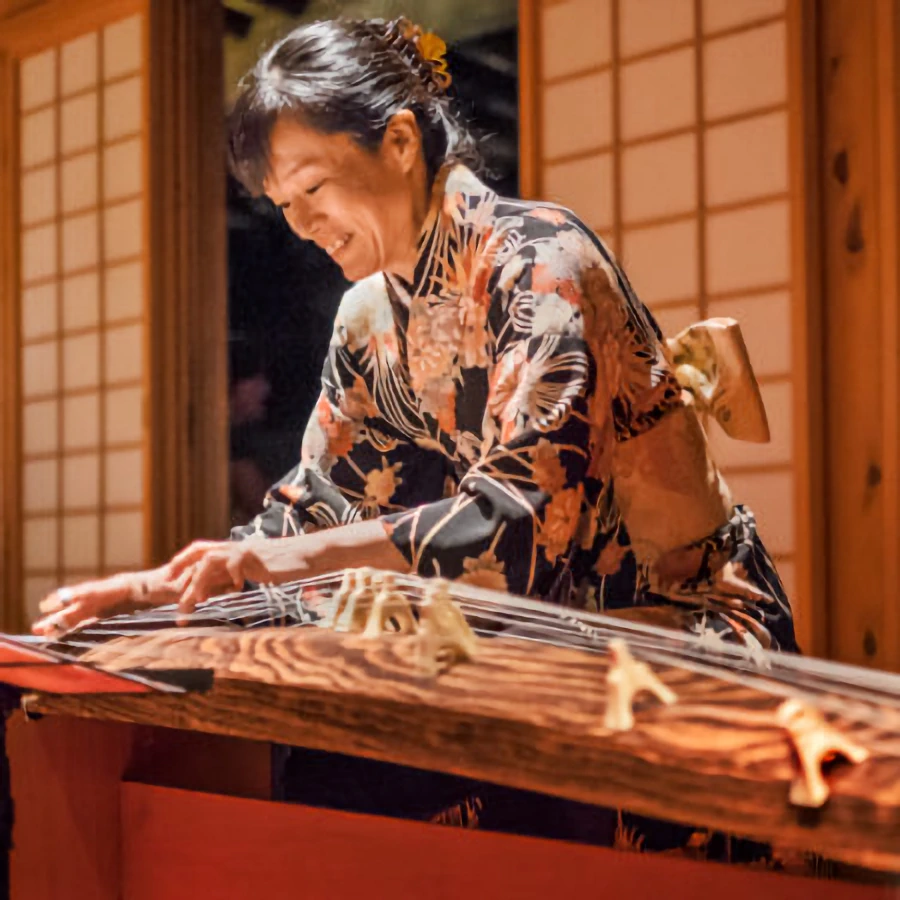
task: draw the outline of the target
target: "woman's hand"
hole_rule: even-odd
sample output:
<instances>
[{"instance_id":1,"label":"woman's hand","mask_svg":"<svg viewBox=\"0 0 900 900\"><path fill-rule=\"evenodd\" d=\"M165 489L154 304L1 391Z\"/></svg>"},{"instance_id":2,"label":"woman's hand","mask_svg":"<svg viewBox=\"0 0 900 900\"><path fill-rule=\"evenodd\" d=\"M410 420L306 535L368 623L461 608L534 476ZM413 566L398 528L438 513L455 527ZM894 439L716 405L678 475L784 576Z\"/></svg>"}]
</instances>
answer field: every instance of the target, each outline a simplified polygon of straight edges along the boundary
<instances>
[{"instance_id":1,"label":"woman's hand","mask_svg":"<svg viewBox=\"0 0 900 900\"><path fill-rule=\"evenodd\" d=\"M172 578L183 586L178 601L179 613L185 616L193 612L197 605L217 595L231 590L240 591L247 581L270 583L287 579L277 577L269 565L274 557L285 556L285 544L290 541L297 561L297 571L304 569L302 549L296 539L286 538L244 542L222 541L196 541L176 555L168 565Z\"/></svg>"},{"instance_id":2,"label":"woman's hand","mask_svg":"<svg viewBox=\"0 0 900 900\"><path fill-rule=\"evenodd\" d=\"M262 584L281 584L299 579L320 576L347 568L364 566L397 572L409 572L409 564L391 541L380 520L368 520L312 533L289 537L237 542L227 541L197 541L176 555L168 565L170 578L185 586L178 600L179 610L184 615L191 613L197 605L220 593L242 589L248 580Z\"/></svg>"},{"instance_id":3,"label":"woman's hand","mask_svg":"<svg viewBox=\"0 0 900 900\"><path fill-rule=\"evenodd\" d=\"M74 586L59 588L42 601L39 607L42 617L31 626L35 634L51 637L91 621L152 606L158 606L174 602L181 594L185 585L177 580L172 580L167 566L150 571L120 574L106 578L89 581Z\"/></svg>"},{"instance_id":4,"label":"woman's hand","mask_svg":"<svg viewBox=\"0 0 900 900\"><path fill-rule=\"evenodd\" d=\"M148 607L177 603L182 617L187 616L201 603L221 593L242 589L247 581L265 584L281 584L303 578L314 577L352 567L367 566L397 572L409 572L409 564L392 543L379 520L368 520L319 532L291 537L242 541L197 541L176 555L168 564L152 571L119 575L57 590L41 603L42 618L31 627L36 634L53 635L92 620Z\"/></svg>"}]
</instances>

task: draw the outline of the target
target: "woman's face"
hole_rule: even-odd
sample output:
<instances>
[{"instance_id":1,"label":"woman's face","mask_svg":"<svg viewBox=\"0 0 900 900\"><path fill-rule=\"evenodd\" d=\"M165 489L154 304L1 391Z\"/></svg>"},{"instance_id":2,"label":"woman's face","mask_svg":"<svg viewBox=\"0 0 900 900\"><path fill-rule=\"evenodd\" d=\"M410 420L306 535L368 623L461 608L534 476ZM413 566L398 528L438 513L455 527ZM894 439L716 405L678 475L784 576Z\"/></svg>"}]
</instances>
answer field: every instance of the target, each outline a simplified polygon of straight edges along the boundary
<instances>
[{"instance_id":1,"label":"woman's face","mask_svg":"<svg viewBox=\"0 0 900 900\"><path fill-rule=\"evenodd\" d=\"M277 121L270 136L269 172L265 184L266 193L283 211L288 224L299 237L314 241L340 265L347 279L355 282L379 271L390 271L410 278L415 264L416 242L425 211L425 169L418 129L413 114L401 111L391 119L381 146L373 153L362 148L347 134L324 134L285 116Z\"/></svg>"}]
</instances>

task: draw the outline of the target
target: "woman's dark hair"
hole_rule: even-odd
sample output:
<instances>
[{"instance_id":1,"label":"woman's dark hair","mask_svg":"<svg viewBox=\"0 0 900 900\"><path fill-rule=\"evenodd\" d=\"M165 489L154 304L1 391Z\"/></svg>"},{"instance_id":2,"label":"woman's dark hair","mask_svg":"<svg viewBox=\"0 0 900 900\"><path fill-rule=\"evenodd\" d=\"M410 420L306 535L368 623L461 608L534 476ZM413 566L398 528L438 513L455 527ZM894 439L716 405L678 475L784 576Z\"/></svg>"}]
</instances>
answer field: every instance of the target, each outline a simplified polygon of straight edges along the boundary
<instances>
[{"instance_id":1,"label":"woman's dark hair","mask_svg":"<svg viewBox=\"0 0 900 900\"><path fill-rule=\"evenodd\" d=\"M480 162L475 141L455 114L437 64L425 58L418 49L419 30L403 18L395 20L328 20L299 27L274 44L242 81L229 121L229 165L234 175L252 194L261 195L268 168L270 134L277 119L286 114L325 134L348 133L363 148L372 151L380 147L389 119L400 110L411 110L420 129L429 182L445 162L460 162L476 167Z\"/></svg>"}]
</instances>

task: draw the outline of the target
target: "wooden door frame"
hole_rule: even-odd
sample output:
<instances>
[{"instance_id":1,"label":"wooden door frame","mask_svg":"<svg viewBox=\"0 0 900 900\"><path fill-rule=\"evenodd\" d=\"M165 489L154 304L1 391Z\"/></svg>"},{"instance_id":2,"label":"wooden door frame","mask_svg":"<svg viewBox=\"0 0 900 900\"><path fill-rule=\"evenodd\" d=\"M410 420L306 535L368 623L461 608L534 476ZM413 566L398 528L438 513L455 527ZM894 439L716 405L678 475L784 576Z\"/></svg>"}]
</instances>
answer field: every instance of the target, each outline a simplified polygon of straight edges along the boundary
<instances>
[{"instance_id":1,"label":"wooden door frame","mask_svg":"<svg viewBox=\"0 0 900 900\"><path fill-rule=\"evenodd\" d=\"M228 464L226 232L222 70L222 8L215 0L0 0L0 196L9 199L0 208L0 592L0 629L12 632L25 628L22 589L21 401L19 379L21 356L19 298L18 59L141 11L145 17L145 119L144 123L145 207L146 388L145 431L149 437L145 476L145 559L153 564L197 536L226 536L229 519Z\"/></svg>"},{"instance_id":2,"label":"wooden door frame","mask_svg":"<svg viewBox=\"0 0 900 900\"><path fill-rule=\"evenodd\" d=\"M151 406L149 413L153 468L150 474L151 531L148 557L156 564L197 537L226 538L230 515L227 374L227 255L223 64L223 10L218 0L152 0L149 35L153 75L150 80L151 189L150 254L153 261L149 291L151 299Z\"/></svg>"}]
</instances>

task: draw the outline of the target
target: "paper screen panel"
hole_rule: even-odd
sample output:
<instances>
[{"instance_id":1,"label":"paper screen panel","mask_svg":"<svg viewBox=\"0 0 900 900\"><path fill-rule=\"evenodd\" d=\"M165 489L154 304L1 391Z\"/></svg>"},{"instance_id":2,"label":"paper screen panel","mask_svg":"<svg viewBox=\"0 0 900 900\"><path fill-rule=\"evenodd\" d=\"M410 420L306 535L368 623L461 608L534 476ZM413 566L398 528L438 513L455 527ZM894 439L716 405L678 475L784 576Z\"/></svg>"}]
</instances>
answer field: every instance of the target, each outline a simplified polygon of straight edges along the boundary
<instances>
[{"instance_id":1,"label":"paper screen panel","mask_svg":"<svg viewBox=\"0 0 900 900\"><path fill-rule=\"evenodd\" d=\"M56 518L52 516L42 516L38 518L26 519L23 524L24 552L25 564L28 569L46 572L54 570L58 564L58 532Z\"/></svg>"},{"instance_id":2,"label":"paper screen panel","mask_svg":"<svg viewBox=\"0 0 900 900\"><path fill-rule=\"evenodd\" d=\"M565 2L542 5L540 13L540 23L543 39L541 43L541 69L544 79L556 79L609 63L612 52L612 0L565 0Z\"/></svg>"},{"instance_id":3,"label":"paper screen panel","mask_svg":"<svg viewBox=\"0 0 900 900\"><path fill-rule=\"evenodd\" d=\"M795 549L795 533L794 476L790 470L749 473L733 473L726 476L726 482L737 500L752 509L756 516L761 537L769 552L778 556L791 555Z\"/></svg>"},{"instance_id":4,"label":"paper screen panel","mask_svg":"<svg viewBox=\"0 0 900 900\"><path fill-rule=\"evenodd\" d=\"M142 315L143 311L144 274L141 261L135 261L107 266L104 273L105 291L105 318L107 323L133 319Z\"/></svg>"},{"instance_id":5,"label":"paper screen panel","mask_svg":"<svg viewBox=\"0 0 900 900\"><path fill-rule=\"evenodd\" d=\"M63 520L63 564L65 572L92 570L98 570L101 564L99 531L100 515L95 512L73 515L64 515Z\"/></svg>"},{"instance_id":6,"label":"paper screen panel","mask_svg":"<svg viewBox=\"0 0 900 900\"><path fill-rule=\"evenodd\" d=\"M691 325L697 322L700 317L697 303L693 301L688 303L676 304L669 306L659 306L651 311L661 331L665 338L672 338Z\"/></svg>"},{"instance_id":7,"label":"paper screen panel","mask_svg":"<svg viewBox=\"0 0 900 900\"><path fill-rule=\"evenodd\" d=\"M708 215L706 224L707 242L707 286L710 294L745 291L749 289L787 284L791 274L790 209L788 200L784 200Z\"/></svg>"},{"instance_id":8,"label":"paper screen panel","mask_svg":"<svg viewBox=\"0 0 900 900\"><path fill-rule=\"evenodd\" d=\"M629 140L645 137L696 125L695 85L695 52L691 49L683 49L665 53L635 62L622 64L620 76L621 90L620 98L622 139Z\"/></svg>"},{"instance_id":9,"label":"paper screen panel","mask_svg":"<svg viewBox=\"0 0 900 900\"><path fill-rule=\"evenodd\" d=\"M22 224L26 226L55 217L57 209L57 187L56 183L57 171L54 165L46 165L30 171L24 174L21 185L20 208L20 216Z\"/></svg>"},{"instance_id":10,"label":"paper screen panel","mask_svg":"<svg viewBox=\"0 0 900 900\"><path fill-rule=\"evenodd\" d=\"M90 452L69 456L64 458L62 467L64 488L63 495L63 508L68 511L79 509L96 509L100 502L100 477L101 461L99 453Z\"/></svg>"},{"instance_id":11,"label":"paper screen panel","mask_svg":"<svg viewBox=\"0 0 900 900\"><path fill-rule=\"evenodd\" d=\"M98 163L96 149L65 159L62 163L62 209L64 213L72 213L96 206L98 201L97 178Z\"/></svg>"},{"instance_id":12,"label":"paper screen panel","mask_svg":"<svg viewBox=\"0 0 900 900\"><path fill-rule=\"evenodd\" d=\"M21 291L21 337L23 341L55 336L58 327L57 288L55 282L31 286Z\"/></svg>"},{"instance_id":13,"label":"paper screen panel","mask_svg":"<svg viewBox=\"0 0 900 900\"><path fill-rule=\"evenodd\" d=\"M695 220L664 225L658 225L624 231L622 257L631 281L641 298L650 305L660 302L695 300L698 292L698 230Z\"/></svg>"},{"instance_id":14,"label":"paper screen panel","mask_svg":"<svg viewBox=\"0 0 900 900\"><path fill-rule=\"evenodd\" d=\"M787 102L786 55L786 27L784 21L774 24L706 42L704 49L704 111L707 119L731 116Z\"/></svg>"},{"instance_id":15,"label":"paper screen panel","mask_svg":"<svg viewBox=\"0 0 900 900\"><path fill-rule=\"evenodd\" d=\"M100 300L98 271L90 271L82 274L70 276L62 281L62 315L65 331L88 328L99 328L100 318Z\"/></svg>"},{"instance_id":16,"label":"paper screen panel","mask_svg":"<svg viewBox=\"0 0 900 900\"><path fill-rule=\"evenodd\" d=\"M587 0L541 3L539 40L543 42L539 156L539 197L591 209L590 225L600 231L621 260L632 283L668 337L707 315L735 317L741 325L770 417L774 441L768 445L739 444L710 429L713 446L728 474L737 499L757 507L763 534L782 557L794 551L796 526L793 489L794 431L803 426L806 410L795 408L792 375L792 189L788 150L789 126L785 0L613 0L601 10L602 27L583 14ZM597 128L584 114L589 105L574 91L565 91L589 65L610 81L609 119L601 122L604 133L582 142L582 127ZM577 62L567 55L569 47L585 48Z\"/></svg>"},{"instance_id":17,"label":"paper screen panel","mask_svg":"<svg viewBox=\"0 0 900 900\"><path fill-rule=\"evenodd\" d=\"M571 209L590 227L601 229L612 227L614 220L613 193L613 162L611 153L605 152L582 159L547 166L545 170L545 198Z\"/></svg>"},{"instance_id":18,"label":"paper screen panel","mask_svg":"<svg viewBox=\"0 0 900 900\"><path fill-rule=\"evenodd\" d=\"M66 43L61 48L61 92L64 97L95 87L98 82L98 34L92 31Z\"/></svg>"},{"instance_id":19,"label":"paper screen panel","mask_svg":"<svg viewBox=\"0 0 900 900\"><path fill-rule=\"evenodd\" d=\"M52 103L56 99L57 77L56 71L57 63L57 53L54 47L40 53L32 55L23 60L19 69L19 108L23 112Z\"/></svg>"},{"instance_id":20,"label":"paper screen panel","mask_svg":"<svg viewBox=\"0 0 900 900\"><path fill-rule=\"evenodd\" d=\"M104 548L107 567L115 569L125 569L141 565L145 556L144 543L144 516L138 511L133 512L109 513L105 516L105 544Z\"/></svg>"},{"instance_id":21,"label":"paper screen panel","mask_svg":"<svg viewBox=\"0 0 900 900\"><path fill-rule=\"evenodd\" d=\"M789 290L785 289L777 291L710 301L708 311L710 316L732 318L739 322L754 371L758 377L781 376L789 374L792 368L792 321Z\"/></svg>"},{"instance_id":22,"label":"paper screen panel","mask_svg":"<svg viewBox=\"0 0 900 900\"><path fill-rule=\"evenodd\" d=\"M710 443L717 463L727 473L733 470L776 468L790 465L793 455L793 439L794 417L792 384L788 381L761 384L760 391L769 422L771 441L765 444L735 440L727 436L717 423L711 423L709 429Z\"/></svg>"},{"instance_id":23,"label":"paper screen panel","mask_svg":"<svg viewBox=\"0 0 900 900\"><path fill-rule=\"evenodd\" d=\"M707 34L714 33L760 21L775 16L783 16L786 11L786 0L702 0L702 15L703 31Z\"/></svg>"},{"instance_id":24,"label":"paper screen panel","mask_svg":"<svg viewBox=\"0 0 900 900\"><path fill-rule=\"evenodd\" d=\"M22 350L22 393L24 398L28 398L55 393L58 388L58 341L47 341L25 346Z\"/></svg>"},{"instance_id":25,"label":"paper screen panel","mask_svg":"<svg viewBox=\"0 0 900 900\"><path fill-rule=\"evenodd\" d=\"M99 387L100 381L100 347L97 332L66 337L63 342L63 360L64 386L67 391Z\"/></svg>"},{"instance_id":26,"label":"paper screen panel","mask_svg":"<svg viewBox=\"0 0 900 900\"><path fill-rule=\"evenodd\" d=\"M48 108L44 108L23 115L20 121L20 164L25 171L36 166L45 164L53 160L55 156L58 121L57 108L55 105Z\"/></svg>"},{"instance_id":27,"label":"paper screen panel","mask_svg":"<svg viewBox=\"0 0 900 900\"><path fill-rule=\"evenodd\" d=\"M665 139L651 141L622 149L622 216L625 225L636 221L656 219L697 211L697 158L696 135L688 134Z\"/></svg>"},{"instance_id":28,"label":"paper screen panel","mask_svg":"<svg viewBox=\"0 0 900 900\"><path fill-rule=\"evenodd\" d=\"M108 142L139 133L141 122L141 78L137 76L105 86L104 91L103 130L104 140Z\"/></svg>"},{"instance_id":29,"label":"paper screen panel","mask_svg":"<svg viewBox=\"0 0 900 900\"><path fill-rule=\"evenodd\" d=\"M753 116L736 122L710 127L705 134L705 186L707 203L713 205L734 203L785 192L789 189L788 143L788 115L785 109L773 113Z\"/></svg>"},{"instance_id":30,"label":"paper screen panel","mask_svg":"<svg viewBox=\"0 0 900 900\"><path fill-rule=\"evenodd\" d=\"M104 75L107 80L117 79L138 71L141 67L141 62L145 56L143 42L144 21L142 16L134 15L107 25L103 31L103 65Z\"/></svg>"},{"instance_id":31,"label":"paper screen panel","mask_svg":"<svg viewBox=\"0 0 900 900\"><path fill-rule=\"evenodd\" d=\"M142 16L133 16L20 61L19 78L21 321L23 507L35 523L31 531L46 540L42 552L33 536L23 556L23 589L28 615L32 617L41 594L60 584L144 563L145 456L144 399L145 359L144 198L144 40ZM119 530L109 538L107 527Z\"/></svg>"},{"instance_id":32,"label":"paper screen panel","mask_svg":"<svg viewBox=\"0 0 900 900\"><path fill-rule=\"evenodd\" d=\"M56 511L58 504L58 466L55 459L35 460L24 464L23 471L23 510L26 515L38 512Z\"/></svg>"},{"instance_id":33,"label":"paper screen panel","mask_svg":"<svg viewBox=\"0 0 900 900\"><path fill-rule=\"evenodd\" d=\"M543 96L543 150L548 161L587 151L594 151L608 146L612 139L612 80L608 71L584 76L545 88Z\"/></svg>"},{"instance_id":34,"label":"paper screen panel","mask_svg":"<svg viewBox=\"0 0 900 900\"><path fill-rule=\"evenodd\" d=\"M659 49L690 40L694 34L694 0L645 0L619 0L619 52L623 58Z\"/></svg>"}]
</instances>

